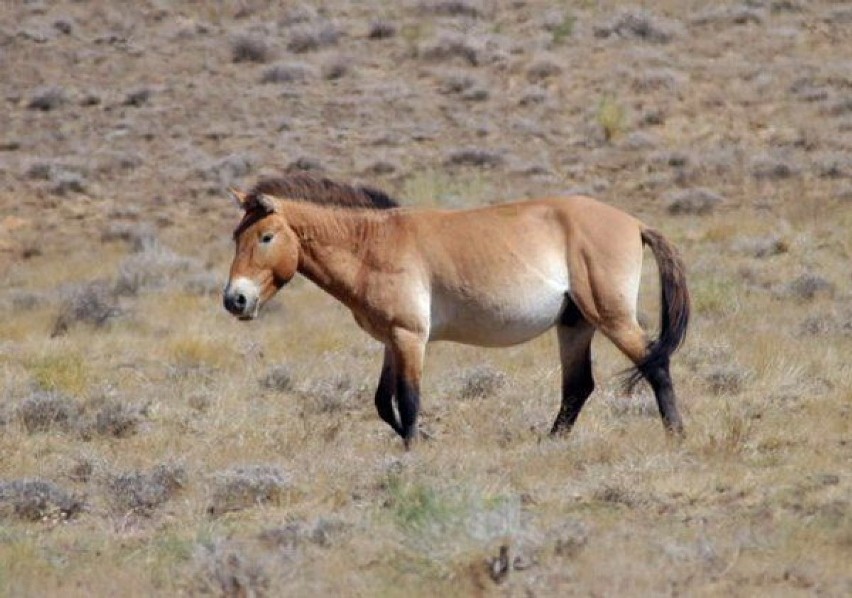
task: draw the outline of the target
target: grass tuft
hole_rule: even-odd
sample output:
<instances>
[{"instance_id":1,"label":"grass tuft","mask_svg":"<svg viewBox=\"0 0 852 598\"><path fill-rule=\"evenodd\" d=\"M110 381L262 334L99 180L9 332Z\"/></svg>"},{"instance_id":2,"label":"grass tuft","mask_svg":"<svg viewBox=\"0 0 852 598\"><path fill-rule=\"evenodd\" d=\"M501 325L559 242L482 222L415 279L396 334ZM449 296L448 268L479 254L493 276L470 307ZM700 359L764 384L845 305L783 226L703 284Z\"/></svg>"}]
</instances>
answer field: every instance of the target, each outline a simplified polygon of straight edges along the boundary
<instances>
[{"instance_id":1,"label":"grass tuft","mask_svg":"<svg viewBox=\"0 0 852 598\"><path fill-rule=\"evenodd\" d=\"M87 365L83 358L78 354L70 352L64 352L59 354L49 355L34 359L28 365L29 372L38 387L43 390L64 392L74 395L82 394L88 386L89 380L89 373Z\"/></svg>"},{"instance_id":2,"label":"grass tuft","mask_svg":"<svg viewBox=\"0 0 852 598\"><path fill-rule=\"evenodd\" d=\"M624 132L626 124L626 115L624 107L613 96L604 96L599 102L596 115L597 122L603 132L605 140L609 142L619 136Z\"/></svg>"}]
</instances>

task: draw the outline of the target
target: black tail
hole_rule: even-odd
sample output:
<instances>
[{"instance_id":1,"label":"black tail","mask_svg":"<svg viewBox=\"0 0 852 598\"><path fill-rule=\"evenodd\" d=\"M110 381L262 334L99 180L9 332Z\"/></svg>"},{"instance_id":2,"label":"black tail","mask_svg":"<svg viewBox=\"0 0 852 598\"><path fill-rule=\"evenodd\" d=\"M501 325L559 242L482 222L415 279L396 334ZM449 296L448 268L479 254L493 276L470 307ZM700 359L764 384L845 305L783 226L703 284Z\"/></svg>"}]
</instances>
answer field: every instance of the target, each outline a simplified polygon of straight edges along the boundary
<instances>
[{"instance_id":1,"label":"black tail","mask_svg":"<svg viewBox=\"0 0 852 598\"><path fill-rule=\"evenodd\" d=\"M667 370L670 357L682 343L686 335L690 314L690 299L686 281L684 266L675 249L660 233L652 229L644 229L641 234L642 242L651 248L657 262L660 276L661 298L661 320L659 337L649 343L648 352L644 359L628 372L627 388L632 390L647 372L663 367Z\"/></svg>"}]
</instances>

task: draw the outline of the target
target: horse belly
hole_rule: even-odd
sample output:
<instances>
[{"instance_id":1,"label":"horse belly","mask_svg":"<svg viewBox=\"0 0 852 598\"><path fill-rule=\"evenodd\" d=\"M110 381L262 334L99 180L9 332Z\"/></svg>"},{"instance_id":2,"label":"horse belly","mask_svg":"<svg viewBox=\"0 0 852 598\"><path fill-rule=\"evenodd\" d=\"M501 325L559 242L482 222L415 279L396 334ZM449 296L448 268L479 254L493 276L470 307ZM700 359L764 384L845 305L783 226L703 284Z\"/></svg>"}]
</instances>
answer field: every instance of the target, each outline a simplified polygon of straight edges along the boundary
<instances>
[{"instance_id":1,"label":"horse belly","mask_svg":"<svg viewBox=\"0 0 852 598\"><path fill-rule=\"evenodd\" d=\"M530 340L542 334L555 324L566 301L567 284L564 289L543 288L533 291L517 292L498 301L440 297L433 298L432 320L429 340L446 340L475 345L497 347L510 346Z\"/></svg>"}]
</instances>

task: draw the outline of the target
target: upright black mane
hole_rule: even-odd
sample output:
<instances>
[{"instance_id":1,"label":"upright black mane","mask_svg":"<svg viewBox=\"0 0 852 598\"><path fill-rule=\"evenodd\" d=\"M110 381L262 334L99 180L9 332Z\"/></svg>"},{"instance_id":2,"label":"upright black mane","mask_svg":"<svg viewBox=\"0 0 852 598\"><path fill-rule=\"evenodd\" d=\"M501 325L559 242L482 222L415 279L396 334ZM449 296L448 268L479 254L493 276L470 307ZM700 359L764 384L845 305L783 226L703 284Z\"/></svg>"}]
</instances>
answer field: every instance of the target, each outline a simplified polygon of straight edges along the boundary
<instances>
[{"instance_id":1,"label":"upright black mane","mask_svg":"<svg viewBox=\"0 0 852 598\"><path fill-rule=\"evenodd\" d=\"M302 172L273 177L261 178L248 193L247 201L256 202L258 195L268 195L284 199L302 201L323 205L346 208L388 209L398 207L398 202L382 191L371 187L349 185L307 173Z\"/></svg>"}]
</instances>

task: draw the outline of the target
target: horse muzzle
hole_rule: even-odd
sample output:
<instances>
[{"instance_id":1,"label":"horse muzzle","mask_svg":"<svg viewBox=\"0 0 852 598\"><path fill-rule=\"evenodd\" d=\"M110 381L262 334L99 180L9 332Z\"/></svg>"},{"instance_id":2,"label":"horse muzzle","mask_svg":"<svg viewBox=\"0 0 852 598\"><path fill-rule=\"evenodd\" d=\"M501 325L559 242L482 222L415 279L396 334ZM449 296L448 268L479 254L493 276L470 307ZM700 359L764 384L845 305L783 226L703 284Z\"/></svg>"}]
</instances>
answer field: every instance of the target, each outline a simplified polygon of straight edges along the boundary
<instances>
[{"instance_id":1,"label":"horse muzzle","mask_svg":"<svg viewBox=\"0 0 852 598\"><path fill-rule=\"evenodd\" d=\"M258 286L250 280L244 278L240 278L228 284L223 293L223 304L226 310L241 320L250 320L256 318L259 308L259 300L260 294Z\"/></svg>"}]
</instances>

